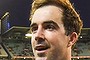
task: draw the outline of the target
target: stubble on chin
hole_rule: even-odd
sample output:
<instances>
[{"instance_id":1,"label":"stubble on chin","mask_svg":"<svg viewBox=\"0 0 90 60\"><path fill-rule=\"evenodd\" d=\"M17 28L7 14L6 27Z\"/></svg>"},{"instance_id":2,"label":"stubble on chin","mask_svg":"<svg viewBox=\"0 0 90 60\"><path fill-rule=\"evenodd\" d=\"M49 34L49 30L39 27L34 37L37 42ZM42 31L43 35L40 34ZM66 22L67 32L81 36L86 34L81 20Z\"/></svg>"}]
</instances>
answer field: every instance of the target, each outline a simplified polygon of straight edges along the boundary
<instances>
[{"instance_id":1,"label":"stubble on chin","mask_svg":"<svg viewBox=\"0 0 90 60\"><path fill-rule=\"evenodd\" d=\"M47 57L38 57L34 60L47 60Z\"/></svg>"}]
</instances>

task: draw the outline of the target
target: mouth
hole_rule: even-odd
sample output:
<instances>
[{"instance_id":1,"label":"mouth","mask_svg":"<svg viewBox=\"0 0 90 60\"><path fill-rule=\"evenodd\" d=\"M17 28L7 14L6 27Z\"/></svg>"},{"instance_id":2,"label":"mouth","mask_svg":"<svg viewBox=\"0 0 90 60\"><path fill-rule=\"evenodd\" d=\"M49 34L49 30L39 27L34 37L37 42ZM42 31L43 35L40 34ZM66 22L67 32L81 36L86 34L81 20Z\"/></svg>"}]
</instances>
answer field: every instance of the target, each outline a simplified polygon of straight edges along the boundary
<instances>
[{"instance_id":1,"label":"mouth","mask_svg":"<svg viewBox=\"0 0 90 60\"><path fill-rule=\"evenodd\" d=\"M34 49L36 50L36 54L40 57L45 57L49 51L50 47L50 44L44 42L42 43L36 44Z\"/></svg>"},{"instance_id":2,"label":"mouth","mask_svg":"<svg viewBox=\"0 0 90 60\"><path fill-rule=\"evenodd\" d=\"M50 48L51 47L47 44L38 44L35 46L35 50L40 51L44 51Z\"/></svg>"}]
</instances>

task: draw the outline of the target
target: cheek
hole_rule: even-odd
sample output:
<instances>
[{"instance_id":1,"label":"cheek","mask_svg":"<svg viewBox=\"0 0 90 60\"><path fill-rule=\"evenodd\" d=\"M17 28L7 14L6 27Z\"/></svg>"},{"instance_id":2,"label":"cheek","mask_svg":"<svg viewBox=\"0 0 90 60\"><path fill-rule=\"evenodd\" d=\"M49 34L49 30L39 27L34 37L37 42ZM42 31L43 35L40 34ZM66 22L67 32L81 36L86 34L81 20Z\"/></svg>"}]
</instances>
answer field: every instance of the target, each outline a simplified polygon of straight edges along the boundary
<instances>
[{"instance_id":1,"label":"cheek","mask_svg":"<svg viewBox=\"0 0 90 60\"><path fill-rule=\"evenodd\" d=\"M33 36L31 39L31 44L33 49L35 45L35 40Z\"/></svg>"},{"instance_id":2,"label":"cheek","mask_svg":"<svg viewBox=\"0 0 90 60\"><path fill-rule=\"evenodd\" d=\"M45 37L48 41L54 41L56 37L57 36L53 33L47 33L46 32Z\"/></svg>"},{"instance_id":3,"label":"cheek","mask_svg":"<svg viewBox=\"0 0 90 60\"><path fill-rule=\"evenodd\" d=\"M67 42L67 38L65 34L57 33L47 33L46 36L47 40L49 41L51 45L55 46L59 46L57 45L61 46L65 45L66 47Z\"/></svg>"},{"instance_id":4,"label":"cheek","mask_svg":"<svg viewBox=\"0 0 90 60\"><path fill-rule=\"evenodd\" d=\"M61 38L62 40L62 35L58 33L52 32L49 32L45 33L45 36L48 40L53 42L54 41L59 41L57 40Z\"/></svg>"},{"instance_id":5,"label":"cheek","mask_svg":"<svg viewBox=\"0 0 90 60\"><path fill-rule=\"evenodd\" d=\"M52 47L53 45L53 47L57 45L59 41L58 36L58 34L52 33L49 33L45 34L45 37L51 45Z\"/></svg>"}]
</instances>

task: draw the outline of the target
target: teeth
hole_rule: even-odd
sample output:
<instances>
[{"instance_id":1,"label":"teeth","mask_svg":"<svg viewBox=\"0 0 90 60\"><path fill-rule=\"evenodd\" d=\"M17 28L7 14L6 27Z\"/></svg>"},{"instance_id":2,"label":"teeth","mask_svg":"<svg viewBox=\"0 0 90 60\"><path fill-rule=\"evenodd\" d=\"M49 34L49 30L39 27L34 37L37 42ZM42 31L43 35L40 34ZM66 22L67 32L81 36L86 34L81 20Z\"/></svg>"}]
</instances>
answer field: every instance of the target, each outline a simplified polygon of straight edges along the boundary
<instances>
[{"instance_id":1,"label":"teeth","mask_svg":"<svg viewBox=\"0 0 90 60\"><path fill-rule=\"evenodd\" d=\"M39 45L36 45L35 50L42 51L40 50L45 50L49 48L49 46L41 44L37 44Z\"/></svg>"}]
</instances>

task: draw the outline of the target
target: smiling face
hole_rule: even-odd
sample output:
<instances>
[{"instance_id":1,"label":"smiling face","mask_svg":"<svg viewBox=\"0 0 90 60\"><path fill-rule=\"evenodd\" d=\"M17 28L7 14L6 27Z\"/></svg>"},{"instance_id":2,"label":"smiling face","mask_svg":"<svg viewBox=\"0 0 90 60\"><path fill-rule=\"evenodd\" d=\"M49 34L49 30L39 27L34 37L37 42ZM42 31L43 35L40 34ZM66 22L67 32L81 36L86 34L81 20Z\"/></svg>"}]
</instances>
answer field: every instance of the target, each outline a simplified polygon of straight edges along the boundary
<instances>
[{"instance_id":1,"label":"smiling face","mask_svg":"<svg viewBox=\"0 0 90 60\"><path fill-rule=\"evenodd\" d=\"M47 5L49 6L44 6L36 10L32 18L31 24L32 38L31 42L32 42L33 53L34 53L36 60L40 59L47 60L66 60L67 58L68 52L71 53L68 51L69 49L68 45L70 37L65 35L65 31L64 26L62 21L63 13L63 9L59 7L52 5Z\"/></svg>"}]
</instances>

